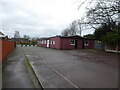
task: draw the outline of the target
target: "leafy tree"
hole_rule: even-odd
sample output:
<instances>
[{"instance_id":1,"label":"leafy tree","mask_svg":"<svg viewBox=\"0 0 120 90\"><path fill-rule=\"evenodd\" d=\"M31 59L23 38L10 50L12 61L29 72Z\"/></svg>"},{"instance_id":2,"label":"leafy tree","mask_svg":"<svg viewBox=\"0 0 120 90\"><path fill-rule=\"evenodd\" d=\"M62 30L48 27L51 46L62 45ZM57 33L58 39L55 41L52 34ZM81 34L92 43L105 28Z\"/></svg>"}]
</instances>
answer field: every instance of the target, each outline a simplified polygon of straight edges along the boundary
<instances>
[{"instance_id":1,"label":"leafy tree","mask_svg":"<svg viewBox=\"0 0 120 90\"><path fill-rule=\"evenodd\" d=\"M120 30L119 27L120 29L120 25L119 16L118 16L120 12L120 1L111 2L107 1L103 1L99 0L98 1L95 6L91 8L87 8L87 16L86 14L88 22L95 30L94 34L95 38L101 40L105 43L112 45L116 45L118 42L120 38L119 34ZM96 23L96 25L93 25L93 23Z\"/></svg>"},{"instance_id":2,"label":"leafy tree","mask_svg":"<svg viewBox=\"0 0 120 90\"><path fill-rule=\"evenodd\" d=\"M83 37L90 39L95 39L95 38L94 34L88 34L83 36Z\"/></svg>"},{"instance_id":3,"label":"leafy tree","mask_svg":"<svg viewBox=\"0 0 120 90\"><path fill-rule=\"evenodd\" d=\"M36 38L32 38L32 41L31 41L33 45L37 44L37 39Z\"/></svg>"},{"instance_id":4,"label":"leafy tree","mask_svg":"<svg viewBox=\"0 0 120 90\"><path fill-rule=\"evenodd\" d=\"M100 39L102 36L107 34L107 32L113 32L113 30L115 27L116 26L112 25L113 28L110 28L111 24L103 24L95 30L94 34L96 39Z\"/></svg>"},{"instance_id":5,"label":"leafy tree","mask_svg":"<svg viewBox=\"0 0 120 90\"><path fill-rule=\"evenodd\" d=\"M107 35L102 36L101 40L105 43L106 43L113 46L117 45L120 39L120 35L116 34L118 33L108 32Z\"/></svg>"}]
</instances>

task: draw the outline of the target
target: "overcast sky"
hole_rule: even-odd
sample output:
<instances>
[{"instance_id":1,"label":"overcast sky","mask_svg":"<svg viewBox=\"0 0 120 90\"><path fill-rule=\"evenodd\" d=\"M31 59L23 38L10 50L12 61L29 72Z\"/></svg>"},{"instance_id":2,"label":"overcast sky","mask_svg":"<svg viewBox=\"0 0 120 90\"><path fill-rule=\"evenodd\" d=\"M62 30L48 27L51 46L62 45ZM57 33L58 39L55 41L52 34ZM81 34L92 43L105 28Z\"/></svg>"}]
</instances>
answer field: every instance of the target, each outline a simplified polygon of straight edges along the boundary
<instances>
[{"instance_id":1,"label":"overcast sky","mask_svg":"<svg viewBox=\"0 0 120 90\"><path fill-rule=\"evenodd\" d=\"M78 10L78 7L83 0L0 0L0 31L2 31L5 35L14 36L14 31L19 31L21 36L25 35L25 34L30 36L33 37L40 37L51 36L60 35L62 31L63 30L67 27L68 27L70 23L74 20L79 19L83 16L85 16L85 5L80 8L80 10ZM91 31L85 31L81 33L83 34L92 33Z\"/></svg>"}]
</instances>

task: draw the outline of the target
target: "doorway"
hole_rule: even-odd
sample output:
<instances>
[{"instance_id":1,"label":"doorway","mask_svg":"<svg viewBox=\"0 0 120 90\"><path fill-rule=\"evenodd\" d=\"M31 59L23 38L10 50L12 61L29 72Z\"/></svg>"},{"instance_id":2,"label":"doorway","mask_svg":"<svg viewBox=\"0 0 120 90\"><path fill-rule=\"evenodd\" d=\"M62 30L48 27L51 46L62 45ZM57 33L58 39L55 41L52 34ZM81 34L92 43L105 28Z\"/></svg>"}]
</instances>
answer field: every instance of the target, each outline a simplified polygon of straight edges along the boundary
<instances>
[{"instance_id":1,"label":"doorway","mask_svg":"<svg viewBox=\"0 0 120 90\"><path fill-rule=\"evenodd\" d=\"M49 40L47 40L47 48L49 48Z\"/></svg>"},{"instance_id":2,"label":"doorway","mask_svg":"<svg viewBox=\"0 0 120 90\"><path fill-rule=\"evenodd\" d=\"M75 49L79 48L78 47L77 44L78 46L77 41L78 40L75 40Z\"/></svg>"},{"instance_id":3,"label":"doorway","mask_svg":"<svg viewBox=\"0 0 120 90\"><path fill-rule=\"evenodd\" d=\"M84 49L84 39L82 42L82 49Z\"/></svg>"}]
</instances>

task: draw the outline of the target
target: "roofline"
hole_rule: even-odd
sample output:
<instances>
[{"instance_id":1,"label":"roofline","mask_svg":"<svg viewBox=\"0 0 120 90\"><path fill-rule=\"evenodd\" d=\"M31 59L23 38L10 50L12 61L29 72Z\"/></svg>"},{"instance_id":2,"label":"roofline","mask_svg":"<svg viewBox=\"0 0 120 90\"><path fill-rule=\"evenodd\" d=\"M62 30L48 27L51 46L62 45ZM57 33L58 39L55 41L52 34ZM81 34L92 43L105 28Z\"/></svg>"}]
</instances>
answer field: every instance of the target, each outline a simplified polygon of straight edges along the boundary
<instances>
[{"instance_id":1,"label":"roofline","mask_svg":"<svg viewBox=\"0 0 120 90\"><path fill-rule=\"evenodd\" d=\"M49 37L44 38L46 37L42 38L39 38L39 40L44 40L53 38L58 37L63 38L67 38L78 39L91 40L98 40L96 39L90 39L82 37L77 35L69 36L64 36L56 35L58 36L54 36L47 38Z\"/></svg>"},{"instance_id":2,"label":"roofline","mask_svg":"<svg viewBox=\"0 0 120 90\"><path fill-rule=\"evenodd\" d=\"M1 34L0 35L5 35L0 31Z\"/></svg>"},{"instance_id":3,"label":"roofline","mask_svg":"<svg viewBox=\"0 0 120 90\"><path fill-rule=\"evenodd\" d=\"M0 35L0 38L5 38L7 36L3 35Z\"/></svg>"}]
</instances>

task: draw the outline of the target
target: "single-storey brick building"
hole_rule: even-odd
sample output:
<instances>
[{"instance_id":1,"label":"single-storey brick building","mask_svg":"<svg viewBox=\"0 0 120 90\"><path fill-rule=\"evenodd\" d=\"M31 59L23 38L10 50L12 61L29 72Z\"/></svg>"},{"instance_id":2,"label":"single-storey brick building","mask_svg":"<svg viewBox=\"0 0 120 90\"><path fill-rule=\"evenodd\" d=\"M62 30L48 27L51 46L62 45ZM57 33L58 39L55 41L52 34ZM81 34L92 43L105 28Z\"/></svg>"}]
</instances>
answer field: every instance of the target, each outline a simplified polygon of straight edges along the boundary
<instances>
[{"instance_id":1,"label":"single-storey brick building","mask_svg":"<svg viewBox=\"0 0 120 90\"><path fill-rule=\"evenodd\" d=\"M65 36L67 37L63 36L56 36L48 38L42 38L38 40L38 46L43 47L51 48L60 49L94 49L94 40L92 39L86 39L82 37L75 35L77 36Z\"/></svg>"}]
</instances>

